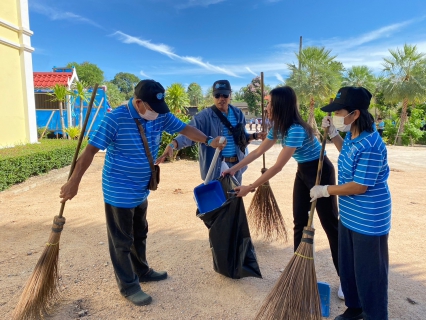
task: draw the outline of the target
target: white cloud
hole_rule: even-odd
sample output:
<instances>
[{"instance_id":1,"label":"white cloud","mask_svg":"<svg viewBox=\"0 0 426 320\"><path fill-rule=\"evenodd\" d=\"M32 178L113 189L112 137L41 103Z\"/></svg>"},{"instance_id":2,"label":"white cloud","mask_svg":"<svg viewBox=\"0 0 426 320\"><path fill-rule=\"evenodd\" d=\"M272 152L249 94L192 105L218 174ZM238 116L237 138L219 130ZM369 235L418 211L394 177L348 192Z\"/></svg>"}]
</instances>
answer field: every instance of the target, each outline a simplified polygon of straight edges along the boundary
<instances>
[{"instance_id":1,"label":"white cloud","mask_svg":"<svg viewBox=\"0 0 426 320\"><path fill-rule=\"evenodd\" d=\"M239 77L237 74L222 67L217 66L213 65L208 62L204 62L201 57L184 56L180 56L174 53L172 48L166 45L162 44L154 44L147 40L143 40L133 36L128 35L120 31L118 31L111 35L118 37L121 42L128 44L136 44L138 45L167 56L171 59L175 60L179 60L188 63L199 66L206 70L210 71L210 73L217 74L225 74L230 76Z\"/></svg>"},{"instance_id":2,"label":"white cloud","mask_svg":"<svg viewBox=\"0 0 426 320\"><path fill-rule=\"evenodd\" d=\"M29 6L31 11L44 15L48 17L52 20L64 20L89 24L100 29L104 29L103 27L92 20L76 14L72 12L64 11L56 9L51 6L44 5L39 3L35 1L29 1Z\"/></svg>"},{"instance_id":3,"label":"white cloud","mask_svg":"<svg viewBox=\"0 0 426 320\"><path fill-rule=\"evenodd\" d=\"M283 77L278 73L275 73L275 76L278 81L282 83L283 82L285 81Z\"/></svg>"},{"instance_id":4,"label":"white cloud","mask_svg":"<svg viewBox=\"0 0 426 320\"><path fill-rule=\"evenodd\" d=\"M199 6L206 7L226 1L227 0L188 0L184 3L183 3L175 5L176 8L179 9L185 9L187 8Z\"/></svg>"},{"instance_id":5,"label":"white cloud","mask_svg":"<svg viewBox=\"0 0 426 320\"><path fill-rule=\"evenodd\" d=\"M141 76L147 79L151 79L151 77L149 76L141 70L139 73Z\"/></svg>"},{"instance_id":6,"label":"white cloud","mask_svg":"<svg viewBox=\"0 0 426 320\"><path fill-rule=\"evenodd\" d=\"M245 67L245 69L249 71L249 73L254 74L252 75L258 76L258 74L257 74L250 69L249 67Z\"/></svg>"}]
</instances>

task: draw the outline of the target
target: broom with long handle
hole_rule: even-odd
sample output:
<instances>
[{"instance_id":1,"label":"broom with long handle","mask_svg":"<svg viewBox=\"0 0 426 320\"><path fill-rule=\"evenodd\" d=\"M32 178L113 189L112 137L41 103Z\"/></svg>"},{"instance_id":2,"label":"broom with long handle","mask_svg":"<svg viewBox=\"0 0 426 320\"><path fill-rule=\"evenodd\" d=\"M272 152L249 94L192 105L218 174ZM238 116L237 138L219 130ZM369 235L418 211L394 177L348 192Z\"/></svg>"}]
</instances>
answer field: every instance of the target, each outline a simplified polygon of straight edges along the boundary
<instances>
[{"instance_id":1,"label":"broom with long handle","mask_svg":"<svg viewBox=\"0 0 426 320\"><path fill-rule=\"evenodd\" d=\"M287 232L284 221L273 192L268 181L258 187L254 195L247 213L248 220L254 235L261 235L265 240L269 241L276 240L284 242L287 241ZM267 130L265 126L264 97L264 76L262 71L261 74L261 97L262 119L263 132ZM265 154L263 154L263 167L260 172L263 174L267 171L265 164Z\"/></svg>"},{"instance_id":2,"label":"broom with long handle","mask_svg":"<svg viewBox=\"0 0 426 320\"><path fill-rule=\"evenodd\" d=\"M65 223L65 218L63 214L66 203L62 203L58 215L54 217L51 234L41 256L38 261L32 274L28 280L25 286L18 302L15 308L12 316L14 320L31 319L40 319L47 313L59 294L59 270L58 266L59 250L59 243L62 230ZM98 84L95 84L87 111L85 119L79 138L72 162L67 181L71 176L74 169L87 125L98 88Z\"/></svg>"},{"instance_id":3,"label":"broom with long handle","mask_svg":"<svg viewBox=\"0 0 426 320\"><path fill-rule=\"evenodd\" d=\"M317 200L314 200L311 205L307 227L304 228L303 235L301 242L289 263L276 284L267 297L256 316L256 320L264 319L273 320L294 320L298 319L309 320L318 320L322 319L321 312L321 306L319 296L314 262L313 249L313 242L315 230L312 226L313 218ZM319 185L321 178L326 140L328 128L325 128L325 132L323 137L315 185Z\"/></svg>"}]
</instances>

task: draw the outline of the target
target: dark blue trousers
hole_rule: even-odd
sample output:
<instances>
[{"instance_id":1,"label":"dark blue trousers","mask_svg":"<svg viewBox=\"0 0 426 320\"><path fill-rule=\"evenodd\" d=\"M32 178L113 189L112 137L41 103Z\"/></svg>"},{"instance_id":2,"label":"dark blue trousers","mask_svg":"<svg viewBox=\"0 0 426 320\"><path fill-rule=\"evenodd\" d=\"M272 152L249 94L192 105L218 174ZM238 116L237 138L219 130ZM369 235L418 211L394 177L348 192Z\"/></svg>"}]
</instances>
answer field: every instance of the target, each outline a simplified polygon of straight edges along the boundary
<instances>
[{"instance_id":1,"label":"dark blue trousers","mask_svg":"<svg viewBox=\"0 0 426 320\"><path fill-rule=\"evenodd\" d=\"M339 221L339 263L340 279L345 299L346 306L350 308L362 308L364 313L364 320L388 320L388 271L389 267L388 244L388 234L381 236L371 236L358 233L347 228Z\"/></svg>"},{"instance_id":2,"label":"dark blue trousers","mask_svg":"<svg viewBox=\"0 0 426 320\"><path fill-rule=\"evenodd\" d=\"M141 290L139 282L139 276L143 276L150 270L146 258L146 242L148 230L148 223L146 218L148 202L146 201L134 208L119 208L105 203L105 208L109 248L110 255L120 293L124 296L129 296Z\"/></svg>"}]
</instances>

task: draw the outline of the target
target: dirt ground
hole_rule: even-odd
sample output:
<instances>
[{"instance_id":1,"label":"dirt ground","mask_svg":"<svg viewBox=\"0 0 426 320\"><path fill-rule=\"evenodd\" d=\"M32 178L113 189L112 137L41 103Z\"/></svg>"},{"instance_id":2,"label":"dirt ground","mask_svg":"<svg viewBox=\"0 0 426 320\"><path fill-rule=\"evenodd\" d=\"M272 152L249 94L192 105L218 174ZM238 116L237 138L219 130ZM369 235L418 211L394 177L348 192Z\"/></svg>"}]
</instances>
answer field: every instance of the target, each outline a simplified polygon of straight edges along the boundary
<instances>
[{"instance_id":1,"label":"dirt ground","mask_svg":"<svg viewBox=\"0 0 426 320\"><path fill-rule=\"evenodd\" d=\"M149 196L148 218L150 226L148 241L148 259L152 268L169 271L169 279L156 283L142 284L142 289L153 297L153 304L143 307L136 307L120 296L109 257L101 188L101 176L104 154L99 153L83 179L77 197L67 203L64 215L67 219L60 241L60 265L62 297L47 319L252 319L292 256L292 223L291 210L292 186L297 164L292 159L279 174L271 180L271 185L286 222L290 236L287 244L269 243L257 238L253 239L263 279L248 278L233 281L213 271L206 226L195 215L196 207L193 198L193 188L202 182L199 175L198 163L184 160L163 164L160 188ZM397 147L389 146L388 150L391 173L389 181L393 200L392 228L389 239L390 251L389 302L390 319L426 319L426 247L424 237L426 221L426 147ZM59 211L59 189L66 180L69 166L29 180L0 193L0 319L9 319L23 287L38 260L50 233L53 218ZM324 231L319 226L315 236L316 246L315 261L318 281L329 282L332 288L330 319L341 313L345 308L344 302L337 298L338 278L334 270ZM243 179L246 184L253 182L260 174L262 163L261 158L250 166ZM267 168L273 164L280 150L278 144L266 154ZM338 153L332 144L327 144L328 154L335 165ZM244 200L247 210L253 195L249 194ZM321 226L316 218L313 224Z\"/></svg>"}]
</instances>

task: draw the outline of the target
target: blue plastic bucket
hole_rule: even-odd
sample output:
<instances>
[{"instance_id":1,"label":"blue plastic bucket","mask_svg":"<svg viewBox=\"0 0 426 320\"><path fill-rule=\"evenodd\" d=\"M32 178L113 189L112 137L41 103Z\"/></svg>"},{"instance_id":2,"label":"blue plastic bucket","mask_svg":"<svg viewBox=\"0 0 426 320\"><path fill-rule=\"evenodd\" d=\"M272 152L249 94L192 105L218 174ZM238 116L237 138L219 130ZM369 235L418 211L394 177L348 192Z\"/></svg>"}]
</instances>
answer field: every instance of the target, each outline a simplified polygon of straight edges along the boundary
<instances>
[{"instance_id":1,"label":"blue plastic bucket","mask_svg":"<svg viewBox=\"0 0 426 320\"><path fill-rule=\"evenodd\" d=\"M318 282L318 288L320 299L322 316L325 317L329 317L330 313L330 297L331 289L329 284L324 282Z\"/></svg>"},{"instance_id":2,"label":"blue plastic bucket","mask_svg":"<svg viewBox=\"0 0 426 320\"><path fill-rule=\"evenodd\" d=\"M226 199L221 183L217 180L213 180L207 184L202 184L194 188L194 198L198 208L201 214L209 212L222 206Z\"/></svg>"}]
</instances>

